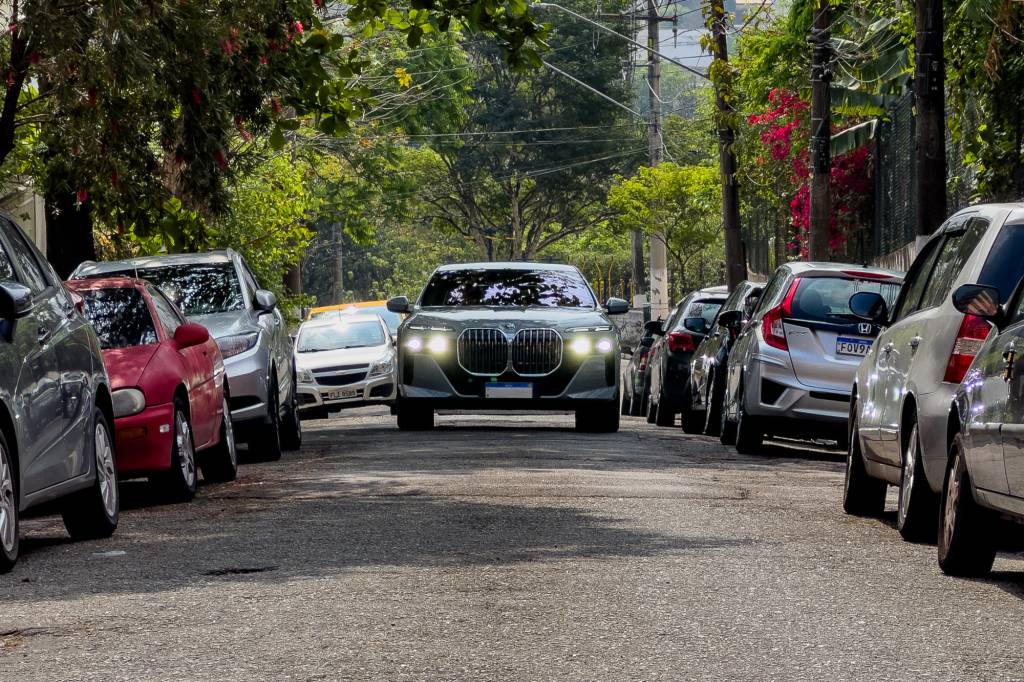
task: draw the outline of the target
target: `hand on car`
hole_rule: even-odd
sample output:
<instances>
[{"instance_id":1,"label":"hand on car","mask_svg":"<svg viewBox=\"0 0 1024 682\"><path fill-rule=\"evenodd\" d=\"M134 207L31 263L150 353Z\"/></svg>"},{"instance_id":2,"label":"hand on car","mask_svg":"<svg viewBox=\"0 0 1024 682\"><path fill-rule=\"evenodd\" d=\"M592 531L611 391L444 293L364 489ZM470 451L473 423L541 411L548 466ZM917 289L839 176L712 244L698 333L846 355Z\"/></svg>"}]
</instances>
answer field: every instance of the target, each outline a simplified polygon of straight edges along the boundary
<instances>
[{"instance_id":1,"label":"hand on car","mask_svg":"<svg viewBox=\"0 0 1024 682\"><path fill-rule=\"evenodd\" d=\"M989 292L983 290L971 300L966 311L970 314L986 316L992 316L996 314L998 310L998 303Z\"/></svg>"}]
</instances>

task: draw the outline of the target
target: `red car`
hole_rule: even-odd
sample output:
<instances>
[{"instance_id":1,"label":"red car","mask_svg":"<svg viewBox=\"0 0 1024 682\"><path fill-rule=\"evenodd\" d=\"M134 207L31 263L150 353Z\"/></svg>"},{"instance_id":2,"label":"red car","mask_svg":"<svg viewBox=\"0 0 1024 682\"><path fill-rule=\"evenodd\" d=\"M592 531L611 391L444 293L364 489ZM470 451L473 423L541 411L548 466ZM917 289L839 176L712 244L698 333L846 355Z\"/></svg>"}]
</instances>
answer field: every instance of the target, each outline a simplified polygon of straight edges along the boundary
<instances>
[{"instance_id":1,"label":"red car","mask_svg":"<svg viewBox=\"0 0 1024 682\"><path fill-rule=\"evenodd\" d=\"M83 298L86 315L99 336L111 385L114 412L117 468L121 478L148 476L172 498L186 500L195 495L198 464L206 481L233 481L237 471L237 459L221 353L205 327L188 321L159 288L143 280L119 277L110 279L71 280L66 286Z\"/></svg>"}]
</instances>

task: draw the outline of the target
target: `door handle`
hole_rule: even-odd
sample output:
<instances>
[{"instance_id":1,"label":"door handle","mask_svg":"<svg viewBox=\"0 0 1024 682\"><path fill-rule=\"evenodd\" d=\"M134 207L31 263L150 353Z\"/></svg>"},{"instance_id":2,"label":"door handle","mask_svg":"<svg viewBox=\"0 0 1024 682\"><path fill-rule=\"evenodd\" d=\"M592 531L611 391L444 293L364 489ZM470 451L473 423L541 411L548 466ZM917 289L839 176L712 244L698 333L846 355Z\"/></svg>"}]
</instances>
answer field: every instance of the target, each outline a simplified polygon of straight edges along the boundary
<instances>
[{"instance_id":1,"label":"door handle","mask_svg":"<svg viewBox=\"0 0 1024 682\"><path fill-rule=\"evenodd\" d=\"M917 349L923 337L919 336L914 336L909 342L909 346L913 349Z\"/></svg>"},{"instance_id":2,"label":"door handle","mask_svg":"<svg viewBox=\"0 0 1024 682\"><path fill-rule=\"evenodd\" d=\"M1015 360L1015 346L1013 341L1006 346L1002 355L1005 362L1003 372L1003 377L1004 381L1008 382L1012 379Z\"/></svg>"},{"instance_id":3,"label":"door handle","mask_svg":"<svg viewBox=\"0 0 1024 682\"><path fill-rule=\"evenodd\" d=\"M888 355L892 352L894 348L894 344L890 342L883 346L882 351Z\"/></svg>"},{"instance_id":4,"label":"door handle","mask_svg":"<svg viewBox=\"0 0 1024 682\"><path fill-rule=\"evenodd\" d=\"M52 333L50 329L43 327L39 327L37 331L37 341L39 345L43 345L48 340Z\"/></svg>"}]
</instances>

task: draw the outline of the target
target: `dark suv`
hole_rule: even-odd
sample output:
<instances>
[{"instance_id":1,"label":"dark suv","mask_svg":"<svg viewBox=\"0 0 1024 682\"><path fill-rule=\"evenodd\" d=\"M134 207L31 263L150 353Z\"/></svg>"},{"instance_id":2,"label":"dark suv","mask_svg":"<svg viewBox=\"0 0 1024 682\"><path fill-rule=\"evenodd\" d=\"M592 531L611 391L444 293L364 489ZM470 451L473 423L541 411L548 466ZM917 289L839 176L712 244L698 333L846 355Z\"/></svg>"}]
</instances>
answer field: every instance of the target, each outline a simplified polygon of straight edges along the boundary
<instances>
[{"instance_id":1,"label":"dark suv","mask_svg":"<svg viewBox=\"0 0 1024 682\"><path fill-rule=\"evenodd\" d=\"M19 516L29 508L52 502L62 513L65 525L73 539L108 537L117 527L119 512L118 486L111 428L113 409L108 381L96 335L81 313L81 301L68 292L51 266L7 216L0 216L0 573L11 570L19 554Z\"/></svg>"}]
</instances>

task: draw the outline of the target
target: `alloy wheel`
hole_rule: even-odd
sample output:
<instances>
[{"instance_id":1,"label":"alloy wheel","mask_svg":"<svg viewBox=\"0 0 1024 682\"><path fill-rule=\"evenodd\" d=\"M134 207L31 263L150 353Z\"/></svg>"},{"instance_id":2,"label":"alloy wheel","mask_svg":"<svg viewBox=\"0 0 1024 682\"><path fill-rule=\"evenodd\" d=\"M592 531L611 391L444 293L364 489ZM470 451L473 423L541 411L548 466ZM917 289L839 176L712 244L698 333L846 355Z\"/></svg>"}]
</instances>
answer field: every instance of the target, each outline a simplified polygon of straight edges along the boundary
<instances>
[{"instance_id":1,"label":"alloy wheel","mask_svg":"<svg viewBox=\"0 0 1024 682\"><path fill-rule=\"evenodd\" d=\"M14 495L13 472L8 460L8 454L0 443L0 542L7 553L12 552L17 539L16 534L16 508L17 502Z\"/></svg>"},{"instance_id":2,"label":"alloy wheel","mask_svg":"<svg viewBox=\"0 0 1024 682\"><path fill-rule=\"evenodd\" d=\"M911 494L913 490L918 450L918 425L915 423L911 430L910 436L903 463L903 468L899 493L899 505L898 509L900 526L907 520L910 509Z\"/></svg>"},{"instance_id":3,"label":"alloy wheel","mask_svg":"<svg viewBox=\"0 0 1024 682\"><path fill-rule=\"evenodd\" d=\"M232 466L237 466L238 459L237 454L236 444L233 431L233 425L230 413L230 407L226 396L223 401L223 413L224 437L227 441L226 445Z\"/></svg>"},{"instance_id":4,"label":"alloy wheel","mask_svg":"<svg viewBox=\"0 0 1024 682\"><path fill-rule=\"evenodd\" d=\"M957 453L952 464L947 487L942 527L944 546L948 548L952 542L956 521L957 511L960 503L961 487L960 462L960 454Z\"/></svg>"},{"instance_id":5,"label":"alloy wheel","mask_svg":"<svg viewBox=\"0 0 1024 682\"><path fill-rule=\"evenodd\" d=\"M194 486L196 477L196 470L194 449L189 422L182 411L177 411L175 419L176 423L175 434L179 464L182 475L182 479L190 489Z\"/></svg>"},{"instance_id":6,"label":"alloy wheel","mask_svg":"<svg viewBox=\"0 0 1024 682\"><path fill-rule=\"evenodd\" d=\"M98 480L103 507L108 517L112 518L117 513L118 503L118 490L111 441L105 423L97 420L94 437L94 445Z\"/></svg>"}]
</instances>

